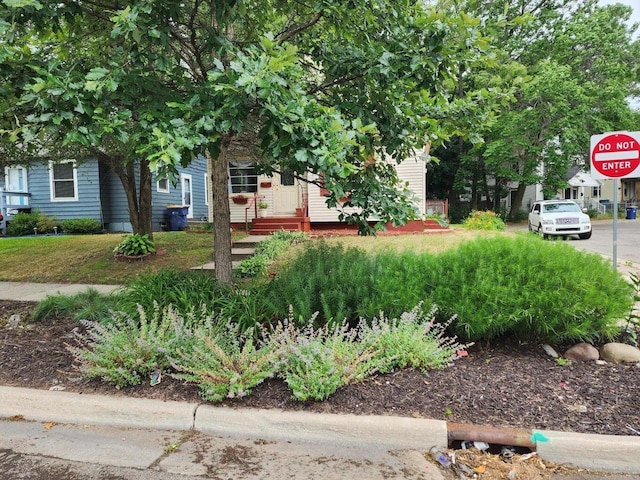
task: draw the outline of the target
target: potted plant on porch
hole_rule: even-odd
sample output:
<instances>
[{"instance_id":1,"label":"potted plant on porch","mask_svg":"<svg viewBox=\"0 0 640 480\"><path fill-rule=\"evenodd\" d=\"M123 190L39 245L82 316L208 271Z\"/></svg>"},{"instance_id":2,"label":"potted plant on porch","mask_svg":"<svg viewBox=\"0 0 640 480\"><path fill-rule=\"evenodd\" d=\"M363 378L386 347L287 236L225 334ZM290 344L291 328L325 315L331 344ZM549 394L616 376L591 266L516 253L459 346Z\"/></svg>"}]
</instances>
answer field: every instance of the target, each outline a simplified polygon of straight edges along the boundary
<instances>
[{"instance_id":1,"label":"potted plant on porch","mask_svg":"<svg viewBox=\"0 0 640 480\"><path fill-rule=\"evenodd\" d=\"M257 204L258 211L258 215L261 219L262 218L266 217L267 207L268 209L268 203L263 201L259 201Z\"/></svg>"}]
</instances>

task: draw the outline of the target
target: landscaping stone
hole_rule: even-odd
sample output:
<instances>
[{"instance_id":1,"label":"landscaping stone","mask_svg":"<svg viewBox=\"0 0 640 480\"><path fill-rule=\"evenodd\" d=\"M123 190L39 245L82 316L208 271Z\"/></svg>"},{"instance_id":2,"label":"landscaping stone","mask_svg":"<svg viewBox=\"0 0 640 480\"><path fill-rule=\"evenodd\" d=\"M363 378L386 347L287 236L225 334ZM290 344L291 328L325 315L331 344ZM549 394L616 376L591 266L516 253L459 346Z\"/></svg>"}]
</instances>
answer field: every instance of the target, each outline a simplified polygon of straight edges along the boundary
<instances>
[{"instance_id":1,"label":"landscaping stone","mask_svg":"<svg viewBox=\"0 0 640 480\"><path fill-rule=\"evenodd\" d=\"M612 342L603 345L600 352L603 359L611 363L618 363L627 362L631 363L636 362L640 362L640 349L628 344Z\"/></svg>"},{"instance_id":2,"label":"landscaping stone","mask_svg":"<svg viewBox=\"0 0 640 480\"><path fill-rule=\"evenodd\" d=\"M598 360L600 356L598 350L593 346L587 343L582 342L571 347L565 352L564 357L565 358L574 362L582 362L593 361Z\"/></svg>"}]
</instances>

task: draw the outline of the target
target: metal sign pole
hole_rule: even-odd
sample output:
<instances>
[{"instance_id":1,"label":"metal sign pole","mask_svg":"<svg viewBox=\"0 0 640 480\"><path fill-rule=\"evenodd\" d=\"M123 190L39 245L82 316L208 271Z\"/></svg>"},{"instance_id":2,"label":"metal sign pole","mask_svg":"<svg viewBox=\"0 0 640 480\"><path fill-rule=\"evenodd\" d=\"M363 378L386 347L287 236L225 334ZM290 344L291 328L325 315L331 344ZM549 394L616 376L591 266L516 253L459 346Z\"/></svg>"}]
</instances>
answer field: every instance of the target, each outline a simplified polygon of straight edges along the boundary
<instances>
[{"instance_id":1,"label":"metal sign pole","mask_svg":"<svg viewBox=\"0 0 640 480\"><path fill-rule=\"evenodd\" d=\"M617 271L617 249L618 219L618 197L619 179L615 177L614 182L614 201L613 208L614 212L613 219L613 267L614 271Z\"/></svg>"}]
</instances>

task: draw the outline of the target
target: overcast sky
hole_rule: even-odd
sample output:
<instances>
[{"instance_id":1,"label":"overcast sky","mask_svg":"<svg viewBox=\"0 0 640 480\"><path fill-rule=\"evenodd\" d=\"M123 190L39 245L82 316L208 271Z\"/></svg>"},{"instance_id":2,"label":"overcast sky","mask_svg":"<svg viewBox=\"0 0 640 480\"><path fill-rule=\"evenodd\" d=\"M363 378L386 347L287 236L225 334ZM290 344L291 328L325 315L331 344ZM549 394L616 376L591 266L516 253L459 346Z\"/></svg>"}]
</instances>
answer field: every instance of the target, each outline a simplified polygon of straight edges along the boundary
<instances>
[{"instance_id":1,"label":"overcast sky","mask_svg":"<svg viewBox=\"0 0 640 480\"><path fill-rule=\"evenodd\" d=\"M599 0L602 5L612 4L619 3L632 7L634 11L631 18L631 23L640 23L640 0ZM636 31L635 36L637 38L640 32Z\"/></svg>"}]
</instances>

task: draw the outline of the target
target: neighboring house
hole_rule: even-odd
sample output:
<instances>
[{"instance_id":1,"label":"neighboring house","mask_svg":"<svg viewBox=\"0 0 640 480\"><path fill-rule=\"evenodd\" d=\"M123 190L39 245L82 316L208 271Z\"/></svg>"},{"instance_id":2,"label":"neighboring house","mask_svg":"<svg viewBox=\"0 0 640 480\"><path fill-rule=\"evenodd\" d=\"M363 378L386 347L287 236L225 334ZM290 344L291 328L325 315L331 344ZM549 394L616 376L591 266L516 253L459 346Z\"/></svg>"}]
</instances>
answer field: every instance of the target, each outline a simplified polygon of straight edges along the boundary
<instances>
[{"instance_id":1,"label":"neighboring house","mask_svg":"<svg viewBox=\"0 0 640 480\"><path fill-rule=\"evenodd\" d=\"M100 221L105 230L113 232L132 232L127 202L123 187L118 177L109 169L102 165L95 159L81 162L69 161L36 165L27 167L19 166L5 167L4 175L0 175L0 187L7 193L0 200L3 214L21 211L38 211L48 216L54 216L59 220L83 218L90 218ZM187 168L179 168L179 181L175 186L166 180L154 181L152 188L152 213L153 229L157 231L167 227L166 207L177 205L188 208L187 219L202 220L207 218L208 198L206 163L205 158L199 157Z\"/></svg>"},{"instance_id":2,"label":"neighboring house","mask_svg":"<svg viewBox=\"0 0 640 480\"><path fill-rule=\"evenodd\" d=\"M592 178L589 173L582 170L580 166L575 166L568 171L568 187L564 189L562 196L565 199L572 199L581 206L587 208L596 208L601 199L601 195L602 181Z\"/></svg>"},{"instance_id":3,"label":"neighboring house","mask_svg":"<svg viewBox=\"0 0 640 480\"><path fill-rule=\"evenodd\" d=\"M561 199L571 199L583 207L597 209L602 197L603 182L592 177L589 173L584 171L580 165L576 165L567 171L567 187L557 192L556 198ZM543 196L542 185L538 184L527 188L523 202L523 209L529 210L534 202L538 200L544 200Z\"/></svg>"},{"instance_id":4,"label":"neighboring house","mask_svg":"<svg viewBox=\"0 0 640 480\"><path fill-rule=\"evenodd\" d=\"M256 202L260 201L268 204L265 221L275 225L278 218L284 224L293 217L303 217L308 224L335 223L339 222L339 209L327 207L325 194L319 186L308 181L318 180L318 176L310 174L303 181L288 173L276 174L270 177L257 174L250 156L240 151L230 160L229 173L229 188L231 223L235 226L242 226L250 222L256 222L257 213ZM409 158L396 166L399 178L409 183L409 189L413 191L421 215L425 214L426 162L416 154L414 158ZM243 195L249 198L246 204L234 203L234 196ZM212 219L213 213L210 205L208 216Z\"/></svg>"}]
</instances>

